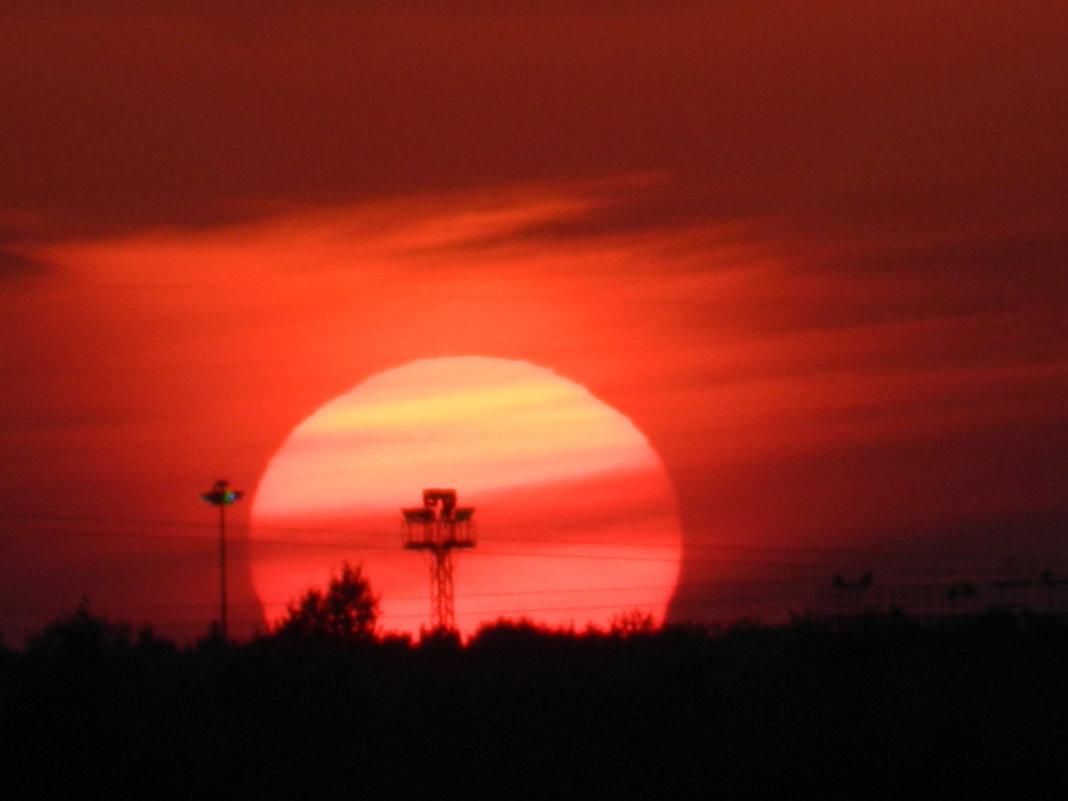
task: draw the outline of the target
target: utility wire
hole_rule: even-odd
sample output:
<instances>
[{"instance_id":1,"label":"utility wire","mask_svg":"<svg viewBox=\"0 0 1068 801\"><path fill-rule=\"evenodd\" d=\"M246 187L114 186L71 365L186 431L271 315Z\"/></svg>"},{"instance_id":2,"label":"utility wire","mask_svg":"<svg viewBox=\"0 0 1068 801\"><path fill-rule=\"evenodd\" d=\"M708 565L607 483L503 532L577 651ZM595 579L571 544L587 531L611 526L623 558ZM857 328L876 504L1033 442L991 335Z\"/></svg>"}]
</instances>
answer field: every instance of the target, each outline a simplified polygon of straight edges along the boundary
<instances>
[{"instance_id":1,"label":"utility wire","mask_svg":"<svg viewBox=\"0 0 1068 801\"><path fill-rule=\"evenodd\" d=\"M494 556L511 558L655 563L733 567L803 570L819 569L832 572L843 569L844 564L856 565L856 560L866 554L842 550L840 555L853 561L824 562L745 560L686 555L683 548L683 557L628 554L506 550L481 548L464 554L464 559L483 559ZM0 529L1 533L86 538L124 538L143 541L163 541L215 546L218 540L210 536L70 529L5 526ZM364 551L399 552L400 545L372 544L321 540L253 539L233 541L234 545L244 547L262 547L334 549L359 552ZM668 546L645 546L628 543L539 540L507 540L514 543L537 546L640 549L644 547L663 548ZM1061 560L1055 558L1031 555L1015 556L995 555L981 556L971 555L972 562L1002 563L1008 561L1047 565ZM813 549L811 553L825 556L837 554L827 549ZM994 571L995 567L972 567L973 570ZM894 556L893 552L877 552L884 557ZM951 558L967 558L962 553ZM496 541L482 538L483 543Z\"/></svg>"},{"instance_id":2,"label":"utility wire","mask_svg":"<svg viewBox=\"0 0 1068 801\"><path fill-rule=\"evenodd\" d=\"M797 546L690 543L684 541L681 545L684 562L705 561L702 557L690 556L695 551L737 551L759 553L777 552L823 556L853 556L866 558L941 559L1000 562L1019 559L1057 561L1067 558L1061 554L981 554L961 552L839 548ZM345 541L273 538L234 538L235 544L352 548L372 550L394 550L395 546L378 544L382 540L399 541L399 532L352 530L334 527L256 526L228 524L228 531L272 531L293 533L332 534L345 537ZM190 535L102 530L80 530L65 528L45 528L7 525L0 527L0 532L60 535L122 537L215 543L217 539L214 534ZM106 525L175 527L204 530L208 527L206 523L188 521L11 514L0 514L0 520L24 520L66 523L89 523ZM592 547L608 546L630 548L665 549L674 547L659 543L607 540L526 539L489 536L480 536L479 543L511 543L527 545L579 546ZM367 543L356 542L353 538L370 538L379 542ZM494 552L503 555L531 555L509 552ZM655 560L660 557L634 557Z\"/></svg>"}]
</instances>

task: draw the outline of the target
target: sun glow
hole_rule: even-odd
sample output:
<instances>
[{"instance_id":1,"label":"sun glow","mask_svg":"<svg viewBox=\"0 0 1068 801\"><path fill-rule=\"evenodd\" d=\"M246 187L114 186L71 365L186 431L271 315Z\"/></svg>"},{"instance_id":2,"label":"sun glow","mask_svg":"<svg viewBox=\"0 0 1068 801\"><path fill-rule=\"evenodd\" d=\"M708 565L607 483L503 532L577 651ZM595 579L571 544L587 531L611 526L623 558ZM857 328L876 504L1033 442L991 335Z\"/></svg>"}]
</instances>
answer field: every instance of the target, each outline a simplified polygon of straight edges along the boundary
<instances>
[{"instance_id":1,"label":"sun glow","mask_svg":"<svg viewBox=\"0 0 1068 801\"><path fill-rule=\"evenodd\" d=\"M270 621L277 618L289 602L310 585L321 584L342 561L361 562L381 598L383 629L416 632L428 622L428 573L418 556L401 548L399 508L419 504L422 488L444 486L457 488L462 504L476 506L481 542L458 559L455 612L465 634L500 617L523 617L550 625L605 625L619 613L640 609L661 620L677 579L681 545L674 495L659 458L633 423L577 384L530 363L481 357L458 357L419 361L381 373L327 404L296 427L268 465L256 491L253 507L253 581Z\"/></svg>"}]
</instances>

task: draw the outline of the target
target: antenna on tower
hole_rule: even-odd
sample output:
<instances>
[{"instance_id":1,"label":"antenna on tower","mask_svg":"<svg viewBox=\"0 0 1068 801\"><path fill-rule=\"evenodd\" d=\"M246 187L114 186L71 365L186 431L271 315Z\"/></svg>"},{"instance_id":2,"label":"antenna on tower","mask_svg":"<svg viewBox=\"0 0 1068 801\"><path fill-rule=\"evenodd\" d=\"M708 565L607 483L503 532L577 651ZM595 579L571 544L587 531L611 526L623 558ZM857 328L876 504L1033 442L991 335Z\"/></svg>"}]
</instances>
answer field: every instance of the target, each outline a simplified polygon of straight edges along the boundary
<instances>
[{"instance_id":1,"label":"antenna on tower","mask_svg":"<svg viewBox=\"0 0 1068 801\"><path fill-rule=\"evenodd\" d=\"M401 509L404 519L404 548L425 551L430 555L431 589L431 612L434 630L438 632L454 631L456 627L453 590L454 550L458 548L470 548L475 546L475 527L472 519L475 509L471 507L457 507L456 493L455 489L424 489L423 494L423 506Z\"/></svg>"}]
</instances>

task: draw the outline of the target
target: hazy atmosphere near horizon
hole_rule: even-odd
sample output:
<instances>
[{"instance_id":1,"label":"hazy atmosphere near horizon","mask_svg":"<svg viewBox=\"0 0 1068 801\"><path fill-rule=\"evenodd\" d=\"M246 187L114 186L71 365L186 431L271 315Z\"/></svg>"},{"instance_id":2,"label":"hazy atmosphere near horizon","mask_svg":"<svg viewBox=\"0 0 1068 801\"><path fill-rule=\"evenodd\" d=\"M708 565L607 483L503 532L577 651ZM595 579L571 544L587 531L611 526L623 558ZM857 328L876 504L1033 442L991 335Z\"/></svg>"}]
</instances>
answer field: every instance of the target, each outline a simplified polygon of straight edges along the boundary
<instances>
[{"instance_id":1,"label":"hazy atmosphere near horizon","mask_svg":"<svg viewBox=\"0 0 1068 801\"><path fill-rule=\"evenodd\" d=\"M428 606L426 564L401 548L399 508L418 505L425 486L452 486L477 512L479 544L457 560L456 610L464 625L521 615L578 628L639 609L677 621L777 620L805 610L832 576L918 584L1068 576L1068 6L1061 0L773 0L429 2L26 2L0 1L0 280L3 389L0 399L0 636L11 646L87 598L94 611L190 640L218 616L217 512L198 498L222 477L247 495L227 511L232 629L241 638L263 627L300 589L273 581L279 570L326 579L346 560L362 564L386 603L411 603L383 625L418 629Z\"/></svg>"}]
</instances>

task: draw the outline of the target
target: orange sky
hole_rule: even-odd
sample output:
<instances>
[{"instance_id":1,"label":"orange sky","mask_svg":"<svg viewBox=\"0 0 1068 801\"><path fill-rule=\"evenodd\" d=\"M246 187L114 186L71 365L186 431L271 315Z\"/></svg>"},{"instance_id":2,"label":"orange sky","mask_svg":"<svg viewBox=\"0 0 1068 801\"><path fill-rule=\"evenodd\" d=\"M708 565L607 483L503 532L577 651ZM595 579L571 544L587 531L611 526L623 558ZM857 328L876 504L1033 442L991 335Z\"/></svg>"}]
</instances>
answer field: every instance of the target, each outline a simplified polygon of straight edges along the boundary
<instances>
[{"instance_id":1,"label":"orange sky","mask_svg":"<svg viewBox=\"0 0 1068 801\"><path fill-rule=\"evenodd\" d=\"M286 435L316 409L370 376L416 359L463 354L525 360L579 383L631 420L650 439L678 495L685 555L673 616L706 620L803 608L807 589L836 572L945 577L1068 568L1064 563L1068 272L1067 13L1062 2L704 2L450 3L314 3L113 3L88 10L73 2L9 3L0 17L0 99L6 112L0 158L0 296L3 300L0 499L0 629L8 643L87 596L102 611L194 635L215 611L211 515L195 498L220 475L251 491ZM247 569L235 568L235 618L257 618ZM247 503L232 510L236 534L249 515Z\"/></svg>"}]
</instances>

